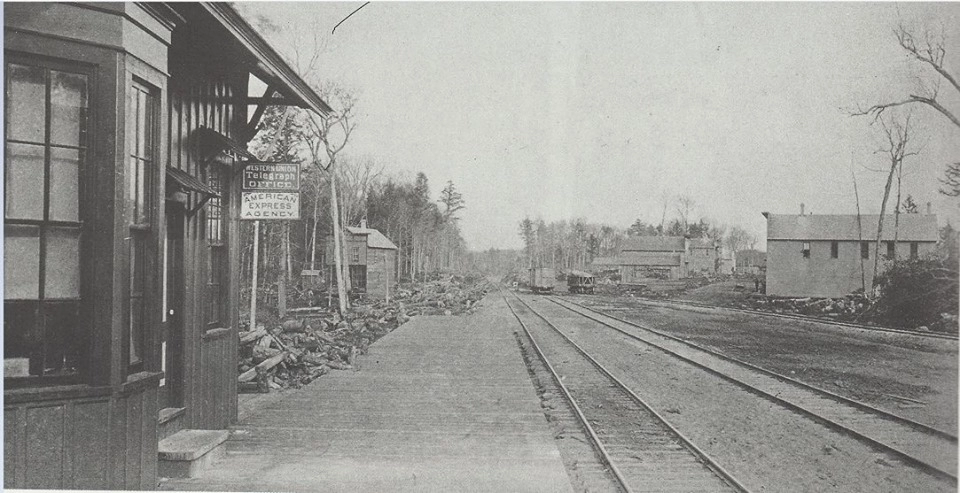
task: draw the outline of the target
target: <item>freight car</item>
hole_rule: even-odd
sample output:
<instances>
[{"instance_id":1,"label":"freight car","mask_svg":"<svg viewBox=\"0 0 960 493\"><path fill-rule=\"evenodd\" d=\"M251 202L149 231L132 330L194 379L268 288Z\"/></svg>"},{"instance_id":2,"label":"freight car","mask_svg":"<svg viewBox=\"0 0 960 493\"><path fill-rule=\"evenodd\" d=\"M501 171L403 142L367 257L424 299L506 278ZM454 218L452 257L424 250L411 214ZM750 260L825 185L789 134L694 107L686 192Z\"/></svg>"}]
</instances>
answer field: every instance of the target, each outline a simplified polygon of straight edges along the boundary
<instances>
[{"instance_id":1,"label":"freight car","mask_svg":"<svg viewBox=\"0 0 960 493\"><path fill-rule=\"evenodd\" d=\"M556 275L554 269L548 268L541 268L531 268L529 271L529 288L535 293L548 293L553 291L556 281Z\"/></svg>"},{"instance_id":2,"label":"freight car","mask_svg":"<svg viewBox=\"0 0 960 493\"><path fill-rule=\"evenodd\" d=\"M567 281L568 291L572 293L593 294L595 289L596 279L594 275L586 272L575 270L573 270L567 273Z\"/></svg>"}]
</instances>

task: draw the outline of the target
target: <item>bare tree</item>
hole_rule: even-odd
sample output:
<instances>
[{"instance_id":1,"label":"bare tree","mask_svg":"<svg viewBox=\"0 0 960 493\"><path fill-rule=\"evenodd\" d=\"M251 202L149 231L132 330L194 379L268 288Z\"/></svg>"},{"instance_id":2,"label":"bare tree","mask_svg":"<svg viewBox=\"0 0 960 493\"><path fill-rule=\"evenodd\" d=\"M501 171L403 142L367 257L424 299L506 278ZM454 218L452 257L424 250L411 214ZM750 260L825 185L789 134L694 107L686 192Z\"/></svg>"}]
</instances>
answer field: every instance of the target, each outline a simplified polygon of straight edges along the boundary
<instances>
[{"instance_id":1,"label":"bare tree","mask_svg":"<svg viewBox=\"0 0 960 493\"><path fill-rule=\"evenodd\" d=\"M886 110L900 106L920 104L932 108L945 117L960 130L960 119L954 111L941 104L940 91L943 81L948 83L955 97L960 95L960 84L944 64L947 52L945 36L941 33L935 34L928 29L918 34L909 29L901 22L893 32L900 46L909 57L932 69L936 74L932 80L917 76L918 90L902 99L873 105L865 110L860 109L852 114L856 116L872 115L875 121L880 120ZM939 181L949 188L941 188L940 193L949 196L960 196L960 162L948 166L944 177Z\"/></svg>"},{"instance_id":2,"label":"bare tree","mask_svg":"<svg viewBox=\"0 0 960 493\"><path fill-rule=\"evenodd\" d=\"M724 240L724 244L731 252L735 253L755 246L757 240L756 236L740 226L733 226Z\"/></svg>"},{"instance_id":3,"label":"bare tree","mask_svg":"<svg viewBox=\"0 0 960 493\"><path fill-rule=\"evenodd\" d=\"M695 208L695 201L690 197L686 195L677 196L676 203L676 209L680 223L685 234L689 233L690 222L693 211Z\"/></svg>"},{"instance_id":4,"label":"bare tree","mask_svg":"<svg viewBox=\"0 0 960 493\"><path fill-rule=\"evenodd\" d=\"M307 142L313 163L321 170L329 173L330 183L331 217L333 226L334 256L340 314L345 313L348 307L347 290L345 276L345 267L343 259L344 247L343 230L344 226L341 217L337 192L337 161L355 127L351 120L353 116L356 101L350 92L335 84L327 84L321 88L320 95L328 104L337 109L334 113L320 115L305 111L307 117L309 138Z\"/></svg>"},{"instance_id":5,"label":"bare tree","mask_svg":"<svg viewBox=\"0 0 960 493\"><path fill-rule=\"evenodd\" d=\"M350 159L340 159L338 170L338 179L341 190L341 203L343 222L348 225L357 224L359 220L366 216L366 199L371 189L383 174L383 167L370 158Z\"/></svg>"},{"instance_id":6,"label":"bare tree","mask_svg":"<svg viewBox=\"0 0 960 493\"><path fill-rule=\"evenodd\" d=\"M873 273L873 283L876 284L879 266L881 239L883 230L886 208L894 178L900 169L905 158L918 154L908 150L910 139L910 122L911 116L908 112L902 123L896 116L888 119L878 118L884 135L886 139L886 146L877 152L884 153L889 160L890 165L882 199L878 226Z\"/></svg>"},{"instance_id":7,"label":"bare tree","mask_svg":"<svg viewBox=\"0 0 960 493\"><path fill-rule=\"evenodd\" d=\"M939 190L941 194L952 197L956 197L960 196L960 162L956 162L948 165L943 178L938 180L947 188L940 188Z\"/></svg>"},{"instance_id":8,"label":"bare tree","mask_svg":"<svg viewBox=\"0 0 960 493\"><path fill-rule=\"evenodd\" d=\"M933 108L944 116L960 129L960 119L949 109L943 106L938 100L939 92L942 80L946 80L955 91L960 95L960 84L944 65L946 51L944 34L935 35L928 31L923 32L919 37L909 30L902 23L893 31L899 44L908 54L912 58L932 68L939 76L929 85L919 78L919 91L901 100L874 105L867 109L856 111L854 115L871 115L878 120L887 109L903 105L920 104Z\"/></svg>"}]
</instances>

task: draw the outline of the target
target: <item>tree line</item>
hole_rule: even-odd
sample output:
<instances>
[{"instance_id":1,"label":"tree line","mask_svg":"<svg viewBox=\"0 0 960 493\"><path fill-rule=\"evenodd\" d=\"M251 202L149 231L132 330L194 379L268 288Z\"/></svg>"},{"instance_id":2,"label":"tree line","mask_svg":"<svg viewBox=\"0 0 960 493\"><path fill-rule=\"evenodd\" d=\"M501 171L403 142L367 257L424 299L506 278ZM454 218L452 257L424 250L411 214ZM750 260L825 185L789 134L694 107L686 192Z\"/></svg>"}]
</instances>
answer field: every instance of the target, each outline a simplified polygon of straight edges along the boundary
<instances>
[{"instance_id":1,"label":"tree line","mask_svg":"<svg viewBox=\"0 0 960 493\"><path fill-rule=\"evenodd\" d=\"M269 106L265 111L257 134L251 142L249 149L263 161L297 163L301 169L299 221L260 221L257 255L259 297L269 306L280 305L287 299L323 287L301 283L302 271L323 271L325 276L337 278L333 283L344 288L338 296L346 304L350 283L342 235L346 228L359 226L364 219L368 228L377 229L398 247L397 279L404 281L423 278L426 274L438 271L461 271L465 268L467 247L460 230L459 214L466 206L465 198L449 180L434 201L427 176L421 172L413 179L387 174L383 165L368 157L355 157L341 152L350 136L353 98L339 90L322 91L325 100L339 106L337 117L311 115L303 110ZM251 221L243 221L240 228L241 244L241 281L243 296L249 300L254 264L254 227ZM342 247L333 251L341 262L332 269L327 268L338 259L328 257L329 244ZM323 285L329 285L331 280L324 276Z\"/></svg>"},{"instance_id":2,"label":"tree line","mask_svg":"<svg viewBox=\"0 0 960 493\"><path fill-rule=\"evenodd\" d=\"M523 241L522 259L527 267L549 267L563 270L587 268L596 257L616 256L628 237L635 236L680 236L713 240L730 253L757 248L758 237L739 225L729 227L695 215L697 204L690 196L679 196L674 201L674 213L670 220L666 220L668 207L664 207L663 222L655 225L638 219L627 228L588 222L584 219L564 220L550 222L526 217L519 222L518 233Z\"/></svg>"}]
</instances>

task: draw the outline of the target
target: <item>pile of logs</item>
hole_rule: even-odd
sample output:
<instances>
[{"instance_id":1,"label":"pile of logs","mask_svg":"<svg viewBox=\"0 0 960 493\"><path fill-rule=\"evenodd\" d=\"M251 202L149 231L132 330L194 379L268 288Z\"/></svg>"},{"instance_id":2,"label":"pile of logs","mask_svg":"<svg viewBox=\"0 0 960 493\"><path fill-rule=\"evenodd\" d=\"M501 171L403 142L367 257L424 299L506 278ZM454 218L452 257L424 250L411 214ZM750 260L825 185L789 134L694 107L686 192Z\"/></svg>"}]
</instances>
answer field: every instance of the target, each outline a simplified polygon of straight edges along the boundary
<instances>
[{"instance_id":1,"label":"pile of logs","mask_svg":"<svg viewBox=\"0 0 960 493\"><path fill-rule=\"evenodd\" d=\"M845 298L829 299L803 298L771 298L759 296L752 296L741 302L741 307L771 311L777 313L796 314L825 317L842 321L854 321L871 306L870 302L861 296L850 296Z\"/></svg>"},{"instance_id":2,"label":"pile of logs","mask_svg":"<svg viewBox=\"0 0 960 493\"><path fill-rule=\"evenodd\" d=\"M240 392L268 392L272 389L298 388L333 370L353 369L356 356L365 353L370 344L416 315L456 315L474 312L491 286L484 280L454 277L400 290L392 300L369 303L358 303L342 318L334 310L322 308L291 309L288 317L270 329L260 324L256 329L240 333L240 358L238 384Z\"/></svg>"},{"instance_id":3,"label":"pile of logs","mask_svg":"<svg viewBox=\"0 0 960 493\"><path fill-rule=\"evenodd\" d=\"M397 293L397 298L401 303L405 311L409 316L418 315L458 315L475 311L478 303L493 287L486 279L454 276L443 279L430 281L409 289L400 289Z\"/></svg>"},{"instance_id":4,"label":"pile of logs","mask_svg":"<svg viewBox=\"0 0 960 493\"><path fill-rule=\"evenodd\" d=\"M334 369L343 370L353 368L355 356L366 352L370 344L409 319L402 311L397 303L382 303L361 305L350 311L345 319L341 319L337 313L318 309L298 311L270 330L261 325L256 330L240 333L240 360L238 381L241 392L267 392L271 389L299 387Z\"/></svg>"}]
</instances>

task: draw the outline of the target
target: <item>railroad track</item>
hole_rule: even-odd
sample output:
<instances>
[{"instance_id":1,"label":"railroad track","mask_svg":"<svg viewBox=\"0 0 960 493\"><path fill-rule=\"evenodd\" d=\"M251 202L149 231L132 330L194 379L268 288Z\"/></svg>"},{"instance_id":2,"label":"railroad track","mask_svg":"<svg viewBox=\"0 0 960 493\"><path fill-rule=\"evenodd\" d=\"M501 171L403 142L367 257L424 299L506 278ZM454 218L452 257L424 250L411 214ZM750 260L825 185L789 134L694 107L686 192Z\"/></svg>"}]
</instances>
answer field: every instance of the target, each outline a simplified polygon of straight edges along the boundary
<instances>
[{"instance_id":1,"label":"railroad track","mask_svg":"<svg viewBox=\"0 0 960 493\"><path fill-rule=\"evenodd\" d=\"M629 337L680 359L736 384L745 389L809 417L835 430L853 437L879 450L890 454L920 470L957 485L957 437L953 434L830 392L725 355L651 328L607 314L571 301L549 296L551 302Z\"/></svg>"},{"instance_id":2,"label":"railroad track","mask_svg":"<svg viewBox=\"0 0 960 493\"><path fill-rule=\"evenodd\" d=\"M960 340L960 335L956 334L912 331L879 326L866 325L832 320L824 318L798 314L779 313L734 307L719 306L687 300L650 300L634 298L636 302L649 305L666 305L679 308L696 308L709 309L717 311L730 311L777 318L799 320L862 330L897 334L934 339L943 339L955 341Z\"/></svg>"},{"instance_id":3,"label":"railroad track","mask_svg":"<svg viewBox=\"0 0 960 493\"><path fill-rule=\"evenodd\" d=\"M501 290L502 296L524 330L532 345L575 412L602 459L606 463L624 491L629 492L649 491L654 492L689 491L742 492L749 491L724 469L691 442L656 411L549 321L516 295L513 304Z\"/></svg>"}]
</instances>

